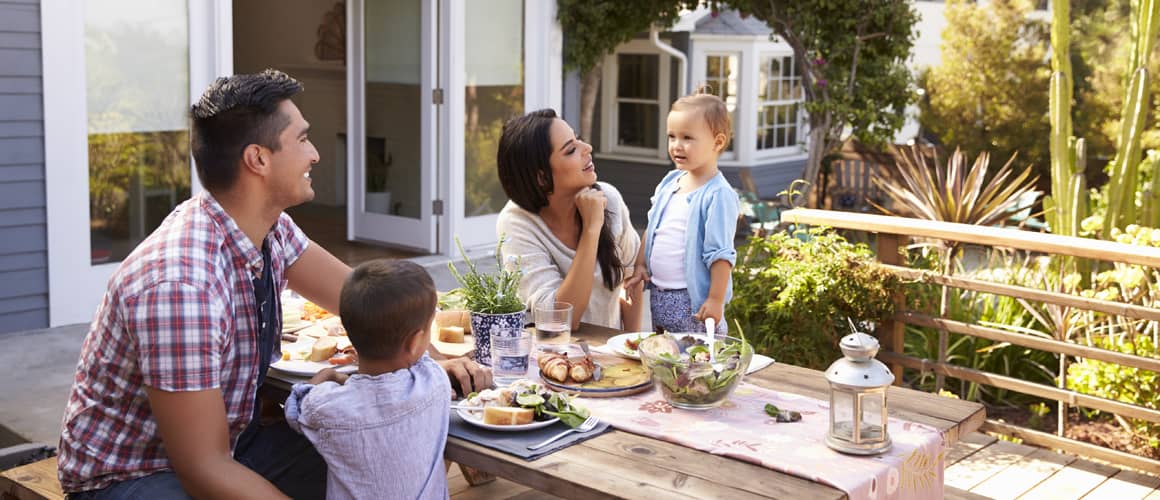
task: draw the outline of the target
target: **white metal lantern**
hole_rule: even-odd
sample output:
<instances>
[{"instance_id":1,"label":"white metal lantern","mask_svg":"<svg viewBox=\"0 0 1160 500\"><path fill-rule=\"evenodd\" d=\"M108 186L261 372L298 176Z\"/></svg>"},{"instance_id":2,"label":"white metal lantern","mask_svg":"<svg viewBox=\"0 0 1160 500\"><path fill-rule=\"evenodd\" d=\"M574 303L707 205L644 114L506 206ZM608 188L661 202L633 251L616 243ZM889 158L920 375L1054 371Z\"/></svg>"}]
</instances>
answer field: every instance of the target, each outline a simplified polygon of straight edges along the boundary
<instances>
[{"instance_id":1,"label":"white metal lantern","mask_svg":"<svg viewBox=\"0 0 1160 500\"><path fill-rule=\"evenodd\" d=\"M840 452L863 455L877 454L889 450L892 444L887 431L887 418L886 391L895 378L886 365L874 358L879 349L879 342L873 337L859 331L841 338L840 347L845 357L836 361L827 369L825 374L830 386L830 424L825 444Z\"/></svg>"}]
</instances>

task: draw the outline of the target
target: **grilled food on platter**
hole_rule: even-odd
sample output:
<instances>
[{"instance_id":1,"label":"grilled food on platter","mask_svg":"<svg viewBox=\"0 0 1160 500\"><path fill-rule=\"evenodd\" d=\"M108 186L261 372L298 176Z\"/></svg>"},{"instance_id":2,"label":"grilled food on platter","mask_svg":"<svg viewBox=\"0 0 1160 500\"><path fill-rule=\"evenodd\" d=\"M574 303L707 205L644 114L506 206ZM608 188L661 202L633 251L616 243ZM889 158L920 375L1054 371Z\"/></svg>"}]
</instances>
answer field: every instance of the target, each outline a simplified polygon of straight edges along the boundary
<instances>
[{"instance_id":1,"label":"grilled food on platter","mask_svg":"<svg viewBox=\"0 0 1160 500\"><path fill-rule=\"evenodd\" d=\"M589 416L588 410L575 404L571 398L565 394L553 392L527 379L521 379L504 388L498 389L489 389L469 395L459 406L479 407L479 410L467 410L472 416L492 425L517 425L526 424L532 421L544 421L558 418L573 428L579 425ZM531 419L527 417L529 410L532 414Z\"/></svg>"}]
</instances>

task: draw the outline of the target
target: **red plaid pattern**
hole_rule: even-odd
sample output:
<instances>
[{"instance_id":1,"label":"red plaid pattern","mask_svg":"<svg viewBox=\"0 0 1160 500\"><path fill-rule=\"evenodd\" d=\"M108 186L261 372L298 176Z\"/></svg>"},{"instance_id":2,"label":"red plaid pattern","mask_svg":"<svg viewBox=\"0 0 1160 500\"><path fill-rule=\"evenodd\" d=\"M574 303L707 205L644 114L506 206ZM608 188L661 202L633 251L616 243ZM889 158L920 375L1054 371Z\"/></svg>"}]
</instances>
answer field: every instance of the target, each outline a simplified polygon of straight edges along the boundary
<instances>
[{"instance_id":1,"label":"red plaid pattern","mask_svg":"<svg viewBox=\"0 0 1160 500\"><path fill-rule=\"evenodd\" d=\"M253 416L258 373L257 314L252 279L260 277L262 266L261 248L255 246L212 196L204 192L179 205L158 228L125 259L114 274L84 342L74 382L65 413L59 451L59 479L65 492L86 491L170 468L144 389L145 385L168 391L222 390L232 445ZM309 240L285 213L266 237L271 246L272 269L280 291L286 287L285 270L306 250Z\"/></svg>"}]
</instances>

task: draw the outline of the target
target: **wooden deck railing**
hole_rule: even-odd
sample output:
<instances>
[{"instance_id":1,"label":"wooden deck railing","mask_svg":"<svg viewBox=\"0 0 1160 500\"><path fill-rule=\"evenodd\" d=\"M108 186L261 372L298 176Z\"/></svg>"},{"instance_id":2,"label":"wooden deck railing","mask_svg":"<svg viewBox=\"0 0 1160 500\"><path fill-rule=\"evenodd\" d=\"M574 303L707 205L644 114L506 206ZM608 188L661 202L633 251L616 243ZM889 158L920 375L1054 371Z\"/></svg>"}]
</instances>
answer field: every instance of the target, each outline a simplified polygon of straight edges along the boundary
<instances>
[{"instance_id":1,"label":"wooden deck railing","mask_svg":"<svg viewBox=\"0 0 1160 500\"><path fill-rule=\"evenodd\" d=\"M794 209L781 213L781 222L877 233L877 257L888 269L907 280L919 280L963 290L1003 295L1036 302L1150 321L1160 321L1160 310L1136 305L1090 298L1021 286L1003 284L905 267L899 252L913 238L937 239L977 245L1132 264L1160 269L1160 248L1144 247L1099 240L1061 236L1009 229L877 215L809 209ZM1137 419L1160 423L1160 411L1149 408L1076 392L1065 388L1063 369L1057 386L1050 386L1003 375L955 365L946 361L946 340L939 341L938 360L922 359L904 354L904 333L907 324L1017 345L1066 357L1094 359L1123 366L1160 372L1160 360L967 323L899 307L895 317L878 328L883 350L878 356L891 366L899 383L904 367L1053 400L1059 403L1059 424L1056 435L990 420L982 428L1021 438L1028 443L1086 455L1153 472L1160 471L1160 462L1064 437L1068 406L1079 406ZM903 307L906 297L899 297L895 302Z\"/></svg>"}]
</instances>

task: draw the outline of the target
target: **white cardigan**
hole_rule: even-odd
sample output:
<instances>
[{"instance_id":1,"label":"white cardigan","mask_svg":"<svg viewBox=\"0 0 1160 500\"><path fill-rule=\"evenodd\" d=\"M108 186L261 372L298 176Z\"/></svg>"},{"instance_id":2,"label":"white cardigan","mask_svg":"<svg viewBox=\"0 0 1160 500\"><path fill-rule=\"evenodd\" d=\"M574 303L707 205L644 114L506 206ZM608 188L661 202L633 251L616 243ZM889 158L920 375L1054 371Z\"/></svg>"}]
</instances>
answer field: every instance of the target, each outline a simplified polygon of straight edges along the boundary
<instances>
[{"instance_id":1,"label":"white cardigan","mask_svg":"<svg viewBox=\"0 0 1160 500\"><path fill-rule=\"evenodd\" d=\"M500 213L497 222L497 235L506 238L501 250L505 264L512 255L519 258L522 275L519 293L530 309L537 304L547 304L555 301L556 293L571 266L576 252L562 243L552 232L540 216L520 208L510 200ZM632 226L627 207L618 190L609 184L601 182L600 187L606 196L612 217L606 217L605 223L610 225L624 270L624 279L629 276L640 245L640 237ZM595 268L593 285L587 308L581 318L583 322L621 329L620 293L623 287L619 283L612 291L605 287L599 264Z\"/></svg>"}]
</instances>

